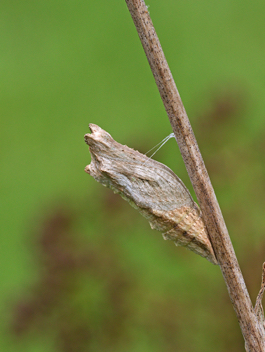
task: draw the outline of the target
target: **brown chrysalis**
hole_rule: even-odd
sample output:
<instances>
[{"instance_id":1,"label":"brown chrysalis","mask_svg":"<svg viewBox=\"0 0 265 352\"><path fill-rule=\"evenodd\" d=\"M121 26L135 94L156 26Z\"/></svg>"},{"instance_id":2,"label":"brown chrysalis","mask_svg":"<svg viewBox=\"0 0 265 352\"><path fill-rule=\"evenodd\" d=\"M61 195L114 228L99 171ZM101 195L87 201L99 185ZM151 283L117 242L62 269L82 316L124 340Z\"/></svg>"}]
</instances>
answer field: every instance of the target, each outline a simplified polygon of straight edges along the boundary
<instances>
[{"instance_id":1,"label":"brown chrysalis","mask_svg":"<svg viewBox=\"0 0 265 352\"><path fill-rule=\"evenodd\" d=\"M91 163L85 169L95 180L110 188L116 193L118 193L143 215L149 221L151 228L162 232L164 239L169 239L174 241L176 245L181 245L209 260L213 265L217 263L210 241L209 241L206 228L203 222L201 213L199 208L192 198L188 190L180 179L175 175L173 171L166 166L126 146L120 144L113 139L110 134L105 131L95 124L88 124L92 134L85 134L85 142L89 145L89 149L91 154Z\"/></svg>"}]
</instances>

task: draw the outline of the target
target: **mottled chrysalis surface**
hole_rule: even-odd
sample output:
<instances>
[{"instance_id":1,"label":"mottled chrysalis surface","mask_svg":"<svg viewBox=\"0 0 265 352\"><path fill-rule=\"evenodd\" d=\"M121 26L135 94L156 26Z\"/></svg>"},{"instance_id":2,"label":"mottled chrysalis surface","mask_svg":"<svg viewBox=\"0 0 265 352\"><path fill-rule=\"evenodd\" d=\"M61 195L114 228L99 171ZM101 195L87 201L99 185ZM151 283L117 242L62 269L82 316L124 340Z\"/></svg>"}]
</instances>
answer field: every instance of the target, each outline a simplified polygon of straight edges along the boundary
<instances>
[{"instance_id":1,"label":"mottled chrysalis surface","mask_svg":"<svg viewBox=\"0 0 265 352\"><path fill-rule=\"evenodd\" d=\"M110 134L94 124L89 125L92 134L85 134L85 142L89 145L89 149L91 154L91 163L85 169L95 180L110 188L116 193L118 193L143 215L149 221L151 228L162 232L164 239L169 239L174 241L176 245L183 246L207 259L215 265L217 262L211 244L208 238L207 231L202 219L200 210L197 205L193 200L188 190L180 179L175 175L173 171L166 166L126 146L120 144L113 139Z\"/></svg>"}]
</instances>

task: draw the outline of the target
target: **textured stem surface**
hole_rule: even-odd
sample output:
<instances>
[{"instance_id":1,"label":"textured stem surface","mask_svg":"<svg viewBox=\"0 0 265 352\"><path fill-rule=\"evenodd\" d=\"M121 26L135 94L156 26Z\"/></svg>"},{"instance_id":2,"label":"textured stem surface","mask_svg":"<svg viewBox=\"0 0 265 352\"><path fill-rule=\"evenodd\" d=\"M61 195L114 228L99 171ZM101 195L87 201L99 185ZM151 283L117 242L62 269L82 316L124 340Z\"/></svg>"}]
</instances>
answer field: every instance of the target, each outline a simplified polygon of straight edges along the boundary
<instances>
[{"instance_id":1,"label":"textured stem surface","mask_svg":"<svg viewBox=\"0 0 265 352\"><path fill-rule=\"evenodd\" d=\"M226 283L232 304L236 312L238 319L245 341L248 351L265 352L265 344L263 327L259 323L256 316L244 281L229 235L218 203L206 169L187 115L168 65L158 38L146 6L143 0L125 0L135 25L147 57L167 113L190 178L197 197L216 257L218 261Z\"/></svg>"}]
</instances>

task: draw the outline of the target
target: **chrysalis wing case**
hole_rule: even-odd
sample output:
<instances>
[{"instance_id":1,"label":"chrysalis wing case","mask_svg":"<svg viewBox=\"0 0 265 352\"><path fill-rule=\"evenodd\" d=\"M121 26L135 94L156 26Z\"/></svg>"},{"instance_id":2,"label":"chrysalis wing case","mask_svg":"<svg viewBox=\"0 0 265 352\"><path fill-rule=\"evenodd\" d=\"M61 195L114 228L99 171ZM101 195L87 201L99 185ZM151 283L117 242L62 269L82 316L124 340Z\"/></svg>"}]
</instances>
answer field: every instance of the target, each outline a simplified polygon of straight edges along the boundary
<instances>
[{"instance_id":1,"label":"chrysalis wing case","mask_svg":"<svg viewBox=\"0 0 265 352\"><path fill-rule=\"evenodd\" d=\"M85 134L85 142L89 145L89 149L91 154L91 163L85 169L95 180L110 188L116 193L118 193L143 215L149 221L151 228L162 232L164 239L169 239L174 241L176 245L183 246L207 259L215 265L217 262L210 241L209 241L206 228L203 222L200 210L197 205L193 200L188 190L180 179L166 166L126 146L120 144L113 139L110 134L105 131L95 124L88 124L92 134Z\"/></svg>"}]
</instances>

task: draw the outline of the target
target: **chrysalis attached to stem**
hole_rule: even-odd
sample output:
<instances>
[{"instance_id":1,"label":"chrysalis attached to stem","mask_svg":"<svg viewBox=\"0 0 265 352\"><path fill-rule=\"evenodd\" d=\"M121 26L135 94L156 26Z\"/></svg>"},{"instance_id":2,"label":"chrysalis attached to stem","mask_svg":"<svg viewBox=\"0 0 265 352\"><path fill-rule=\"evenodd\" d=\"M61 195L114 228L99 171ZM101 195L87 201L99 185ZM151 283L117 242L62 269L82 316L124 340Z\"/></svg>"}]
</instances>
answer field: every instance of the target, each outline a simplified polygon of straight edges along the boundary
<instances>
[{"instance_id":1,"label":"chrysalis attached to stem","mask_svg":"<svg viewBox=\"0 0 265 352\"><path fill-rule=\"evenodd\" d=\"M162 232L165 239L169 239L174 241L176 245L180 245L185 247L207 259L215 265L217 262L211 244L208 238L207 231L202 219L200 210L197 205L193 200L188 190L180 179L166 166L128 147L117 142L105 131L96 125L90 124L89 126L92 133L85 135L85 140L89 147L91 155L91 164L86 167L85 171L91 175L97 181L110 188L116 193L118 193L143 215L149 222L152 228Z\"/></svg>"}]
</instances>

